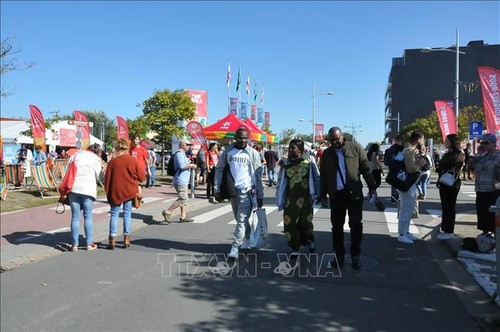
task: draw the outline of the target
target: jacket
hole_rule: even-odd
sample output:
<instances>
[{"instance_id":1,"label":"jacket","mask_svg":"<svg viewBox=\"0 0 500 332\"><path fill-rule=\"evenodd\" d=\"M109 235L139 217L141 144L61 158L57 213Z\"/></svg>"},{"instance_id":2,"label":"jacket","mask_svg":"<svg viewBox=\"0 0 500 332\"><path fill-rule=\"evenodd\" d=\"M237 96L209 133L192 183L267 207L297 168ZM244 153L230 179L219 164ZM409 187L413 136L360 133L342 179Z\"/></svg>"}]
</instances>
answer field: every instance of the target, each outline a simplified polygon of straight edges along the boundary
<instances>
[{"instance_id":1,"label":"jacket","mask_svg":"<svg viewBox=\"0 0 500 332\"><path fill-rule=\"evenodd\" d=\"M248 153L252 162L251 167L253 175L252 178L252 182L255 188L256 192L256 199L262 199L264 195L262 179L263 170L261 160L260 153L253 148L247 145L244 150ZM219 159L217 165L215 169L214 186L214 193L219 193L224 169L227 163L227 154L230 150L234 148L234 144L228 147L223 153Z\"/></svg>"},{"instance_id":2,"label":"jacket","mask_svg":"<svg viewBox=\"0 0 500 332\"><path fill-rule=\"evenodd\" d=\"M320 192L320 174L317 165L313 156L309 156L308 158L310 162L309 175L308 181L309 185L310 197L313 203L317 199L319 198ZM278 184L276 190L276 202L279 211L283 210L285 206L287 195L286 189L288 185L288 179L285 175L285 169L286 168L282 167L288 163L288 159L286 159L280 169L278 176Z\"/></svg>"},{"instance_id":3,"label":"jacket","mask_svg":"<svg viewBox=\"0 0 500 332\"><path fill-rule=\"evenodd\" d=\"M353 142L345 142L341 149L344 156L346 172L345 176L346 178L345 188L349 193L351 198L359 200L364 198L362 190L363 186L360 176L362 175L370 190L376 190L376 184L372 174L370 164L364 151L360 144ZM320 170L321 178L322 179L320 188L321 198L326 198L327 195L334 199L337 189L338 158L334 147L329 147L323 153Z\"/></svg>"}]
</instances>

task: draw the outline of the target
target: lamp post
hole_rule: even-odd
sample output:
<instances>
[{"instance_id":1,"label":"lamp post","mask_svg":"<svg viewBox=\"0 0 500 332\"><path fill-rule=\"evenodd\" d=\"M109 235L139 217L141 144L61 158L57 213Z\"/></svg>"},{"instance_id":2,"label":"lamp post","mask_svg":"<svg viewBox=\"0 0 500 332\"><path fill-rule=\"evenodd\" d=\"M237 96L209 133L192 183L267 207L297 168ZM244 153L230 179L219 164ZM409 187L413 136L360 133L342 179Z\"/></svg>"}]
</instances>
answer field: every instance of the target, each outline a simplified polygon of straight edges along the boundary
<instances>
[{"instance_id":1,"label":"lamp post","mask_svg":"<svg viewBox=\"0 0 500 332\"><path fill-rule=\"evenodd\" d=\"M439 48L435 49L427 47L421 49L421 53L428 53L436 51L440 51L453 52L456 54L456 63L455 84L455 98L454 96L455 110L457 132L458 134L458 126L459 104L459 87L460 83L459 78L459 55L467 53L459 51L459 30L457 27L456 32L456 42L455 49L443 48Z\"/></svg>"},{"instance_id":2,"label":"lamp post","mask_svg":"<svg viewBox=\"0 0 500 332\"><path fill-rule=\"evenodd\" d=\"M312 144L315 145L315 132L316 126L315 128L316 122L316 116L315 111L316 113L315 104L316 96L327 95L333 95L333 92L321 93L317 94L316 91L315 87L315 83L313 83L313 93L312 97L313 101L312 116L312 135L313 133L312 140Z\"/></svg>"},{"instance_id":3,"label":"lamp post","mask_svg":"<svg viewBox=\"0 0 500 332\"><path fill-rule=\"evenodd\" d=\"M344 126L345 128L349 128L351 129L351 133L353 137L353 141L356 141L356 133L362 132L360 131L362 130L357 130L357 128L361 128L363 126L355 126L353 122L351 126Z\"/></svg>"}]
</instances>

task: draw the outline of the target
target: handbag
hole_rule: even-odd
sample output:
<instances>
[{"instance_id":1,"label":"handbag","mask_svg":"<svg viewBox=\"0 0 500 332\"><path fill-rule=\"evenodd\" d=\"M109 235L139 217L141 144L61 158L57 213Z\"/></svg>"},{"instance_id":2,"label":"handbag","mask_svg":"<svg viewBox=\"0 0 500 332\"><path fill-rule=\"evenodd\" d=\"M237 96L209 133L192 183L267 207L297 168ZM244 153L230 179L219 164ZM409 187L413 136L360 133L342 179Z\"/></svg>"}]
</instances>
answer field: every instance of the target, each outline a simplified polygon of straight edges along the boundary
<instances>
[{"instance_id":1,"label":"handbag","mask_svg":"<svg viewBox=\"0 0 500 332\"><path fill-rule=\"evenodd\" d=\"M391 172L390 170L386 178L386 182L397 189L403 192L407 192L411 187L417 181L421 174L421 172L409 173L405 170L399 169L401 170Z\"/></svg>"},{"instance_id":2,"label":"handbag","mask_svg":"<svg viewBox=\"0 0 500 332\"><path fill-rule=\"evenodd\" d=\"M268 241L268 227L266 211L263 207L252 212L252 214L249 221L250 225L250 235L249 244L251 248L259 249L265 247Z\"/></svg>"},{"instance_id":3,"label":"handbag","mask_svg":"<svg viewBox=\"0 0 500 332\"><path fill-rule=\"evenodd\" d=\"M139 209L143 202L143 198L138 192L133 199L133 200L132 204L134 208Z\"/></svg>"},{"instance_id":4,"label":"handbag","mask_svg":"<svg viewBox=\"0 0 500 332\"><path fill-rule=\"evenodd\" d=\"M455 172L451 170L447 172L441 175L441 176L439 179L439 183L452 187L456 181Z\"/></svg>"},{"instance_id":5,"label":"handbag","mask_svg":"<svg viewBox=\"0 0 500 332\"><path fill-rule=\"evenodd\" d=\"M58 188L60 196L57 203L55 212L58 214L61 214L65 212L65 206L70 205L68 196L72 188L76 177L77 169L76 163L73 160L68 166L67 171ZM62 211L58 209L60 204L62 207Z\"/></svg>"}]
</instances>

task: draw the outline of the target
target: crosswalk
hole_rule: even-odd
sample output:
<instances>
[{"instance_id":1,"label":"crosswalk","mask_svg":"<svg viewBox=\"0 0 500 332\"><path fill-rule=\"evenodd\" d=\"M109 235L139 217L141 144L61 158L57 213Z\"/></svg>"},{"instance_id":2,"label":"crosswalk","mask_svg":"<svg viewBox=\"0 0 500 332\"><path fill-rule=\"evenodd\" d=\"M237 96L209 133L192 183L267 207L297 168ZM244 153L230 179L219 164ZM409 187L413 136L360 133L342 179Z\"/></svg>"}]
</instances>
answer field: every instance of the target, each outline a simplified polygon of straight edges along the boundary
<instances>
[{"instance_id":1,"label":"crosswalk","mask_svg":"<svg viewBox=\"0 0 500 332\"><path fill-rule=\"evenodd\" d=\"M97 199L94 201L94 205L92 210L93 214L96 214L109 213L110 209L110 207L106 199ZM162 199L163 198L155 197L144 197L143 200L144 204L145 204L157 201ZM174 201L175 199L164 200L165 203L169 203ZM49 210L56 210L57 206L54 206L49 208Z\"/></svg>"}]
</instances>

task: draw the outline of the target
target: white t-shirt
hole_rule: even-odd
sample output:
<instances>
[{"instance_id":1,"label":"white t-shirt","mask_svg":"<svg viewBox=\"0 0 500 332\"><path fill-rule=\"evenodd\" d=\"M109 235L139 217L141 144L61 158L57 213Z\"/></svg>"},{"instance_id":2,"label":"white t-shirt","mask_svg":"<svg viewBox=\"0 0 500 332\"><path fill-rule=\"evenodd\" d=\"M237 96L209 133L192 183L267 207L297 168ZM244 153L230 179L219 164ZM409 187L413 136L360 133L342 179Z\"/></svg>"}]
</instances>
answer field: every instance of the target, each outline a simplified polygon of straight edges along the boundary
<instances>
[{"instance_id":1,"label":"white t-shirt","mask_svg":"<svg viewBox=\"0 0 500 332\"><path fill-rule=\"evenodd\" d=\"M227 162L229 165L230 170L235 182L235 188L241 190L245 192L251 189L252 185L251 165L251 161L250 156L244 149L241 150L234 148L227 152Z\"/></svg>"}]
</instances>

